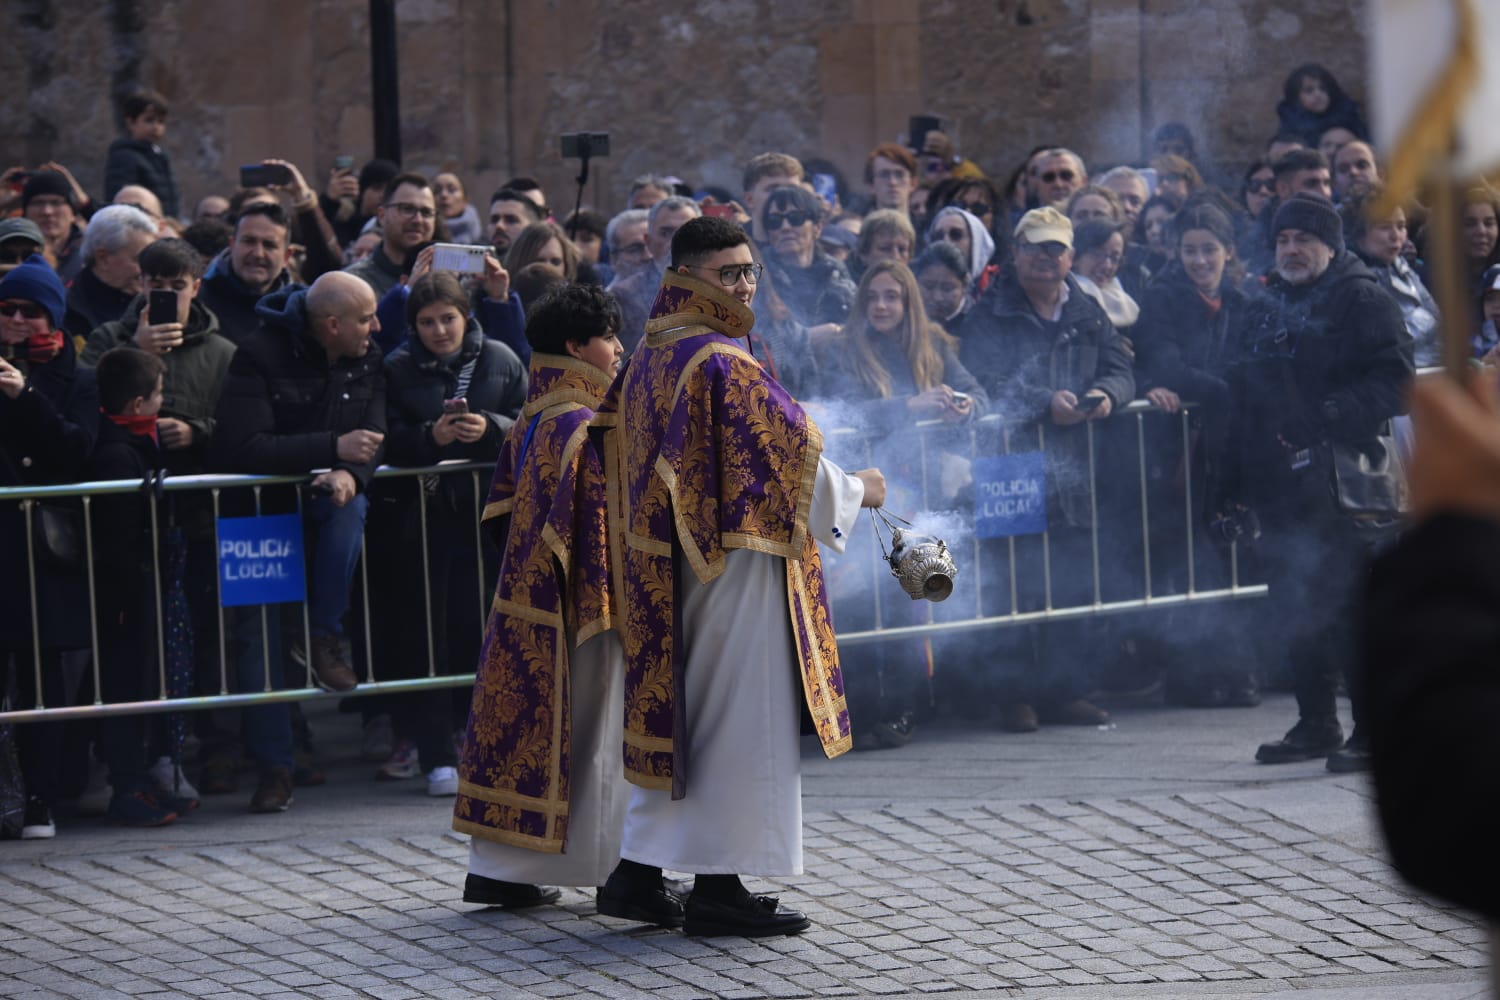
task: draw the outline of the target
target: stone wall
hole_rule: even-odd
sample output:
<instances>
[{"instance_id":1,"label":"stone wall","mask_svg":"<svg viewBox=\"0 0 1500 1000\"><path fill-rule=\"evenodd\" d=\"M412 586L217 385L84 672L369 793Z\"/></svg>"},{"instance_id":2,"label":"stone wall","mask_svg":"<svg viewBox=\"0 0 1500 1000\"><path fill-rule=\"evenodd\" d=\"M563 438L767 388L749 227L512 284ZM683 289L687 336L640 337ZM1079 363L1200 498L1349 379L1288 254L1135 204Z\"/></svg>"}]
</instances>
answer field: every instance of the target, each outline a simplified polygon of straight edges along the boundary
<instances>
[{"instance_id":1,"label":"stone wall","mask_svg":"<svg viewBox=\"0 0 1500 1000\"><path fill-rule=\"evenodd\" d=\"M1137 159L1151 127L1173 118L1189 123L1210 155L1234 168L1253 157L1273 130L1281 80L1300 61L1323 61L1355 96L1363 94L1363 0L697 0L398 0L402 133L406 164L417 169L456 166L480 198L511 172L536 173L559 208L571 205L573 166L558 155L557 134L580 129L611 131L614 155L598 162L587 199L609 210L620 206L632 175L655 170L738 189L740 165L756 151L773 148L834 159L857 184L868 147L901 134L910 113L942 114L967 154L1002 179L1030 147L1045 141L1073 144L1092 164ZM299 163L316 185L337 154L372 154L367 0L109 0L3 0L11 33L3 60L12 89L0 109L0 159L32 165L52 158L68 163L90 189L101 185L104 154L119 125L114 95L140 84L162 90L174 104L168 140L187 201L232 186L238 165L276 154Z\"/></svg>"}]
</instances>

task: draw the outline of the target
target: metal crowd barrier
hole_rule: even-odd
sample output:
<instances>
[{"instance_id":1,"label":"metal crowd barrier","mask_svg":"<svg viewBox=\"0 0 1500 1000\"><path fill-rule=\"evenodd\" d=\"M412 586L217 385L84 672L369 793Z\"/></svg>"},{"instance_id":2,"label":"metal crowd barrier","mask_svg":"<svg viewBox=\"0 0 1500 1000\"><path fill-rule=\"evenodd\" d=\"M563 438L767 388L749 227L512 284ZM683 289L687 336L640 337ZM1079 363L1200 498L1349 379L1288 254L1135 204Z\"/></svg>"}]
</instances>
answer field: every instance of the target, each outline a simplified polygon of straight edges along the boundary
<instances>
[{"instance_id":1,"label":"metal crowd barrier","mask_svg":"<svg viewBox=\"0 0 1500 1000\"><path fill-rule=\"evenodd\" d=\"M900 622L891 604L908 604L871 538L865 538L857 557L868 559L868 627L840 630L840 642L851 646L885 640L975 631L1022 624L1264 596L1266 585L1241 583L1238 546L1230 544L1228 585L1199 589L1194 554L1198 531L1191 461L1185 461L1183 545L1187 572L1185 589L1165 594L1154 589L1146 427L1149 420L1177 420L1185 456L1191 451L1189 410L1171 418L1144 401L1134 401L1104 420L1085 423L1093 599L1071 604L1054 602L1054 568L1049 531L1041 533L1043 606L1024 610L1018 600L1017 537L1004 540L1005 557L999 566L985 558L983 542L976 534L955 557L971 584L951 599L941 606L921 601L918 621ZM333 695L314 684L307 602L301 604L303 686L272 689L270 658L283 652L269 647L269 614L280 614L280 606L259 606L264 657L262 690L231 692L224 607L218 606L218 693L168 698L160 537L156 500L151 503L157 643L157 698L127 703L105 703L99 698L101 665L95 601L94 524L89 514L93 497L142 491L138 480L0 489L0 504L21 503L25 520L33 638L39 635L36 555L31 523L36 500L82 498L94 701L84 705L20 707L0 714L0 723L149 712L204 709L472 685L474 672L440 673L435 659L426 491L418 488L427 660L426 676L381 680L374 669L367 546L362 542L359 576L366 659L355 667L361 682L355 690ZM1133 421L1140 506L1141 596L1106 600L1102 588L1096 427ZM958 448L971 459L989 453L987 441L999 436L1002 454L1011 453L1021 434L1035 434L1036 450L1046 450L1048 429L1041 425L1020 428L991 415L958 427L931 420L912 425L921 445L917 457L922 507L932 509L928 490L933 447ZM208 475L166 478L165 492L207 491L215 519L214 553L219 553L218 524L222 491L250 489L257 514L266 487L307 484L309 476ZM427 468L380 468L378 479L439 475L471 477L476 510L481 510L492 470L491 465L447 463ZM862 449L868 465L878 465L878 441L863 430L841 428L824 430L831 451L845 460ZM1009 585L1009 610L985 613L986 590L999 582ZM491 601L481 557L475 591L481 626L486 621ZM41 650L33 642L32 665L39 694L43 690ZM484 549L477 516L474 525L476 550ZM303 495L297 490L297 513L302 511Z\"/></svg>"},{"instance_id":2,"label":"metal crowd barrier","mask_svg":"<svg viewBox=\"0 0 1500 1000\"><path fill-rule=\"evenodd\" d=\"M1051 532L1040 532L1043 606L1029 611L1020 608L1016 535L1004 539L1005 559L1001 566L984 557L984 540L971 531L964 552L950 548L959 568L959 583L969 574L972 585L962 588L972 605L962 611L949 610L961 596L957 590L945 605L922 601L915 605L920 621L908 624L893 621L892 606L908 610L911 603L891 579L890 568L873 542L861 547L867 563L872 627L838 631L839 644L850 646L909 637L924 638L1033 623L1263 597L1269 592L1266 584L1241 582L1241 555L1237 541L1228 542L1228 585L1199 589L1196 558L1201 534L1193 474L1190 402L1173 417L1144 400L1136 400L1114 411L1106 421L1088 421L1082 428L1087 440L1087 468L1092 599L1083 603L1055 604ZM1140 510L1140 596L1106 601L1102 591L1098 473L1097 428L1122 421L1133 422ZM1146 429L1149 420L1178 422L1183 454L1182 533L1180 537L1186 572L1185 588L1164 594L1153 587L1152 524ZM970 459L986 453L982 438L999 436L1002 454L1013 454L1018 443L1035 444L1035 450L1046 451L1049 424L1010 424L992 414L958 427L936 419L913 423L920 444L918 484L922 508L931 510L931 454L933 446L962 441ZM831 440L854 437L866 465L882 465L878 437L854 429L840 428L824 433ZM985 613L986 588L998 577L1009 586L1009 609L1001 613ZM840 454L852 454L845 441Z\"/></svg>"},{"instance_id":3,"label":"metal crowd barrier","mask_svg":"<svg viewBox=\"0 0 1500 1000\"><path fill-rule=\"evenodd\" d=\"M270 657L282 655L268 643L270 614L280 614L280 605L259 605L263 656L262 691L230 692L225 609L218 600L219 693L173 698L168 696L165 632L165 602L162 587L161 538L157 497L151 492L152 582L155 595L158 697L146 701L106 703L100 699L101 672L94 551L95 523L89 512L95 496L140 493L147 487L138 479L45 486L0 488L0 504L20 502L24 523L30 600L32 668L39 704L0 713L0 723L202 709L298 701L324 697L366 696L472 684L475 674L439 674L434 655L429 543L427 528L427 490L417 488L421 533L420 553L426 613L427 676L382 681L375 673L371 631L368 538L362 539L359 574L366 661L355 666L360 685L352 691L331 693L314 682L311 631L306 600L301 603L304 686L273 689ZM89 648L95 700L90 704L47 707L40 703L43 689L37 581L38 573L33 520L37 501L81 498L84 535L84 565L89 601ZM196 475L164 478L162 492L207 492L211 499L215 527L213 552L219 553L218 522L223 491L247 489L252 492L255 514L261 513L264 488L307 485L311 475ZM482 510L493 468L491 463L448 463L430 467L381 467L375 474L377 479L468 475L472 484L476 510ZM491 600L481 558L475 588L481 628L486 620ZM484 549L478 516L473 524L476 550ZM216 568L216 598L222 598L222 575ZM296 490L296 512L301 515L305 498Z\"/></svg>"}]
</instances>

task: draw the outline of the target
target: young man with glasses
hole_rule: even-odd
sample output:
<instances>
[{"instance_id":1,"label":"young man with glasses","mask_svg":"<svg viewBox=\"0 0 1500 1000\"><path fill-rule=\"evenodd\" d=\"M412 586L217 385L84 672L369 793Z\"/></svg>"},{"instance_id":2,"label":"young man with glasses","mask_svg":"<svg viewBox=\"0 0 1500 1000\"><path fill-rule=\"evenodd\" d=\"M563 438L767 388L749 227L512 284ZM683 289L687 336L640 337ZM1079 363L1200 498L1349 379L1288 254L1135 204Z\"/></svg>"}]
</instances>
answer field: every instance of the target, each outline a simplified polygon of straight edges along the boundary
<instances>
[{"instance_id":1,"label":"young man with glasses","mask_svg":"<svg viewBox=\"0 0 1500 1000\"><path fill-rule=\"evenodd\" d=\"M620 527L613 541L616 613L626 658L624 766L631 788L619 864L603 895L626 899L662 889L662 867L696 875L684 914L687 935L759 937L799 933L810 925L805 916L746 890L738 875L784 876L802 873L799 720L805 710L828 757L851 748L850 725L816 543L841 549L862 507L883 504L885 483L877 469L847 474L822 456L822 435L804 410L746 349L760 273L744 230L723 218L692 219L678 230L643 343L598 409L594 425L603 429L610 511Z\"/></svg>"},{"instance_id":2,"label":"young man with glasses","mask_svg":"<svg viewBox=\"0 0 1500 1000\"><path fill-rule=\"evenodd\" d=\"M911 151L892 143L885 143L874 148L867 157L866 180L871 186L876 208L891 209L907 212L909 207L908 200L917 183L916 177L917 163Z\"/></svg>"},{"instance_id":3,"label":"young man with glasses","mask_svg":"<svg viewBox=\"0 0 1500 1000\"><path fill-rule=\"evenodd\" d=\"M383 236L381 245L365 259L344 269L368 282L380 300L401 280L403 264L408 252L418 245L433 239L437 223L435 197L429 181L418 173L405 173L393 178L388 188L385 200L376 213Z\"/></svg>"}]
</instances>

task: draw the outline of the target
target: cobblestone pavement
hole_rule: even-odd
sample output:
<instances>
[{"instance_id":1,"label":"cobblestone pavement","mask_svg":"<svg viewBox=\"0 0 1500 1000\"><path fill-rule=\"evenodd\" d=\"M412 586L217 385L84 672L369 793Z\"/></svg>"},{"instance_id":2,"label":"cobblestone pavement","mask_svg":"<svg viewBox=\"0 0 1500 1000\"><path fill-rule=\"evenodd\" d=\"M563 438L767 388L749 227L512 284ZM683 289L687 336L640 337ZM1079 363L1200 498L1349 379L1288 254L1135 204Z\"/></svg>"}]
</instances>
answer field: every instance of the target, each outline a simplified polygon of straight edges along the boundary
<instances>
[{"instance_id":1,"label":"cobblestone pavement","mask_svg":"<svg viewBox=\"0 0 1500 1000\"><path fill-rule=\"evenodd\" d=\"M0 843L0 997L165 995L227 997L761 997L962 995L1067 1000L1254 997L1307 1000L1475 1000L1488 994L1486 930L1473 918L1417 898L1385 864L1364 776L1329 776L1318 761L1267 769L1249 760L1257 741L1282 730L1295 713L1289 696L1275 695L1257 710L1223 712L1117 707L1115 725L1007 737L981 721L924 726L906 749L825 760L809 747L803 759L807 874L779 884L750 882L810 914L815 927L799 938L700 940L597 917L591 893L565 889L561 905L514 914L471 907L458 900L468 851L463 838L445 832L451 801L426 797L424 782L371 782L374 766L358 760L359 715L339 715L331 702L308 706L330 781L322 788L300 789L289 813L246 816L247 794L210 797L192 818L159 830L126 830L64 814L56 840Z\"/></svg>"},{"instance_id":2,"label":"cobblestone pavement","mask_svg":"<svg viewBox=\"0 0 1500 1000\"><path fill-rule=\"evenodd\" d=\"M1111 996L1204 996L1219 981L1265 986L1364 975L1372 990L1390 972L1423 972L1446 993L1401 992L1406 998L1479 996L1486 931L1469 917L1413 899L1378 857L1342 846L1264 811L1245 808L1216 793L1078 803L1056 800L988 807L810 814L807 823L808 872L786 899L808 911L816 927L800 937L761 941L688 939L675 932L631 929L594 915L591 895L568 889L560 906L514 914L476 909L456 901L467 849L456 835L257 844L51 858L40 864L0 863L0 990L10 997L138 995L374 997L575 996L743 997L875 996L984 991L994 995L1103 996L1105 987L1182 983L1182 992L1107 992Z\"/></svg>"}]
</instances>

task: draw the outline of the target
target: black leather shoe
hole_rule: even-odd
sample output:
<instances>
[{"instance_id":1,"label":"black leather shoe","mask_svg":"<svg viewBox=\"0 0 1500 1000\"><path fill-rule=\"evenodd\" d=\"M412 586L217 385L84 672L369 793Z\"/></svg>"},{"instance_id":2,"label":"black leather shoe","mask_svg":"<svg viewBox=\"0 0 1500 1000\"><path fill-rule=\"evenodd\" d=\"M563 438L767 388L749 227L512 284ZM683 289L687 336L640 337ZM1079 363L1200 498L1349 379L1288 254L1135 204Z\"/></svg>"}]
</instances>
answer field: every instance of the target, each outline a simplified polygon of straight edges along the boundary
<instances>
[{"instance_id":1,"label":"black leather shoe","mask_svg":"<svg viewBox=\"0 0 1500 1000\"><path fill-rule=\"evenodd\" d=\"M688 896L685 906L684 933L688 936L718 936L763 937L796 934L810 927L810 922L803 913L779 907L776 897L746 894L739 900L729 901L706 898L695 892Z\"/></svg>"},{"instance_id":2,"label":"black leather shoe","mask_svg":"<svg viewBox=\"0 0 1500 1000\"><path fill-rule=\"evenodd\" d=\"M681 927L684 922L684 906L682 896L666 886L646 887L635 887L624 885L623 880L612 878L596 892L596 910L600 915L670 928Z\"/></svg>"},{"instance_id":3,"label":"black leather shoe","mask_svg":"<svg viewBox=\"0 0 1500 1000\"><path fill-rule=\"evenodd\" d=\"M466 878L463 896L463 902L507 909L519 909L554 903L560 899L560 890L527 884L508 882L470 874Z\"/></svg>"},{"instance_id":4,"label":"black leather shoe","mask_svg":"<svg viewBox=\"0 0 1500 1000\"><path fill-rule=\"evenodd\" d=\"M1303 718L1280 740L1261 744L1256 753L1256 760L1262 763L1273 764L1303 761L1325 757L1341 748L1344 742L1342 730L1336 718L1328 716Z\"/></svg>"},{"instance_id":5,"label":"black leather shoe","mask_svg":"<svg viewBox=\"0 0 1500 1000\"><path fill-rule=\"evenodd\" d=\"M1372 770L1373 762L1369 745L1364 732L1357 726L1355 730L1343 747L1329 755L1326 765L1328 770L1335 773L1356 773Z\"/></svg>"}]
</instances>

